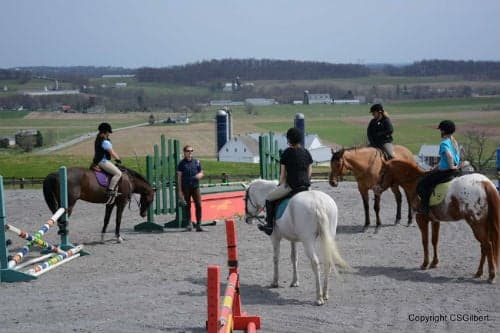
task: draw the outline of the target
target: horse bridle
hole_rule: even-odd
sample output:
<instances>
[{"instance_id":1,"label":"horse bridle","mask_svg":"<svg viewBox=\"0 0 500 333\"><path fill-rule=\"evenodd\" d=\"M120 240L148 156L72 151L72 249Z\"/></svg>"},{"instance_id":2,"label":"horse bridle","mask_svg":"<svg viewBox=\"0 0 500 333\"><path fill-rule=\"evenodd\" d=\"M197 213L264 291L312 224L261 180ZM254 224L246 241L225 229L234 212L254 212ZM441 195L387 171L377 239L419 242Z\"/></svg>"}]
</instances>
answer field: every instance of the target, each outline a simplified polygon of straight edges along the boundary
<instances>
[{"instance_id":1,"label":"horse bridle","mask_svg":"<svg viewBox=\"0 0 500 333\"><path fill-rule=\"evenodd\" d=\"M343 179L343 171L345 164L344 157L342 156L340 156L338 160L340 164L340 169L339 167L340 173L338 176L336 176L338 179L338 181L342 181ZM348 170L347 167L346 170ZM333 175L333 170L332 173Z\"/></svg>"},{"instance_id":2,"label":"horse bridle","mask_svg":"<svg viewBox=\"0 0 500 333\"><path fill-rule=\"evenodd\" d=\"M266 223L262 219L258 214L263 211L264 208L260 208L259 206L254 203L249 193L250 189L250 187L248 187L245 192L245 218L253 218L257 219L260 223ZM250 214L248 210L248 204L249 202L254 209L255 209L256 213L254 214Z\"/></svg>"}]
</instances>

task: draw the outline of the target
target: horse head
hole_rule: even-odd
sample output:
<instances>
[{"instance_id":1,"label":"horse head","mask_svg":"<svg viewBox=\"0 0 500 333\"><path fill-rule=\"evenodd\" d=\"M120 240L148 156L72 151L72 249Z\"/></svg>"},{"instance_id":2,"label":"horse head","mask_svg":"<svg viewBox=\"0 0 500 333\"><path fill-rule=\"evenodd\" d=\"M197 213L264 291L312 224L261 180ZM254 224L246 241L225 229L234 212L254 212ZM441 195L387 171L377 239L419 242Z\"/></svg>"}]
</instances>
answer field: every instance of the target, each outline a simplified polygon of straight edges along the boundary
<instances>
[{"instance_id":1,"label":"horse head","mask_svg":"<svg viewBox=\"0 0 500 333\"><path fill-rule=\"evenodd\" d=\"M131 169L127 168L125 169L128 174L130 179L133 184L133 192L140 194L139 209L140 207L140 216L144 218L147 214L147 210L154 200L154 197L156 189L152 187L146 178L137 172Z\"/></svg>"},{"instance_id":2,"label":"horse head","mask_svg":"<svg viewBox=\"0 0 500 333\"><path fill-rule=\"evenodd\" d=\"M342 178L342 177L344 170L344 160L343 155L345 150L343 148L337 151L331 148L332 156L330 163L331 171L329 175L329 184L333 187L337 187L339 182Z\"/></svg>"},{"instance_id":3,"label":"horse head","mask_svg":"<svg viewBox=\"0 0 500 333\"><path fill-rule=\"evenodd\" d=\"M259 214L264 210L265 204L263 201L263 199L268 192L271 192L266 188L270 188L264 183L270 181L259 180L255 180L250 183L246 188L245 197L245 222L248 224L252 224L253 220L256 219L262 222ZM273 183L274 187L277 185Z\"/></svg>"}]
</instances>

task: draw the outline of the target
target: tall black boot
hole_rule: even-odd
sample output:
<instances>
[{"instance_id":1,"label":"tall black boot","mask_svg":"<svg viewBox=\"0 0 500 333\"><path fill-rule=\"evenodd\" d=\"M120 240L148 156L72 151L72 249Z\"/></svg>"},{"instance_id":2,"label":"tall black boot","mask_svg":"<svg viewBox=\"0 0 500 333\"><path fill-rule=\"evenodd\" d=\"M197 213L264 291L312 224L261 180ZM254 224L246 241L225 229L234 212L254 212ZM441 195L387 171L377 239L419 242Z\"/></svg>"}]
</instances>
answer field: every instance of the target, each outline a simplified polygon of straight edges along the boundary
<instances>
[{"instance_id":1,"label":"tall black boot","mask_svg":"<svg viewBox=\"0 0 500 333\"><path fill-rule=\"evenodd\" d=\"M274 213L274 207L275 205L273 201L267 200L266 201L266 220L267 224L265 225L260 225L258 226L259 230L264 231L267 235L271 235L273 231Z\"/></svg>"}]
</instances>

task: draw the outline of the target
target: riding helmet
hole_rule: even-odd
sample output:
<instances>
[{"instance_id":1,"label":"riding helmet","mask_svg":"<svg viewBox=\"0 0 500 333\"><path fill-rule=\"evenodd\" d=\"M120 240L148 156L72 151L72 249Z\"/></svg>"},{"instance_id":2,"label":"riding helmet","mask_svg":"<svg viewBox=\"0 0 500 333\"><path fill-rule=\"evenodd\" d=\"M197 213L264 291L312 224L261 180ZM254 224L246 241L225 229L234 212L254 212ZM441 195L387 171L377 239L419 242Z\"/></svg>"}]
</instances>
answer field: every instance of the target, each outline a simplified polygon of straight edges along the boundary
<instances>
[{"instance_id":1,"label":"riding helmet","mask_svg":"<svg viewBox=\"0 0 500 333\"><path fill-rule=\"evenodd\" d=\"M453 121L449 120L444 120L440 122L437 129L439 129L445 133L443 134L453 134L455 131L455 125Z\"/></svg>"},{"instance_id":2,"label":"riding helmet","mask_svg":"<svg viewBox=\"0 0 500 333\"><path fill-rule=\"evenodd\" d=\"M98 131L101 133L107 132L112 133L112 129L110 124L106 122L102 122L98 127Z\"/></svg>"},{"instance_id":3,"label":"riding helmet","mask_svg":"<svg viewBox=\"0 0 500 333\"><path fill-rule=\"evenodd\" d=\"M377 112L384 112L384 110L382 104L373 104L370 109L370 113Z\"/></svg>"},{"instance_id":4,"label":"riding helmet","mask_svg":"<svg viewBox=\"0 0 500 333\"><path fill-rule=\"evenodd\" d=\"M288 129L286 136L289 143L293 145L303 142L302 141L303 136L302 131L295 127Z\"/></svg>"}]
</instances>

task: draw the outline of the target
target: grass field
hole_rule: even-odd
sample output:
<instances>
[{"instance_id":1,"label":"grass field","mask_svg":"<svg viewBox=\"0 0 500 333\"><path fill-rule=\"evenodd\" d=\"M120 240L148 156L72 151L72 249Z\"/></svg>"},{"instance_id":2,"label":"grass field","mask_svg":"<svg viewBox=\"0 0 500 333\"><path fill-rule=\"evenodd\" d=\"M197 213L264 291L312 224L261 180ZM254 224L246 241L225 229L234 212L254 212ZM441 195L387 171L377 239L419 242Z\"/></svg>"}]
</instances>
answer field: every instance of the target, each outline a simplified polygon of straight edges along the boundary
<instances>
[{"instance_id":1,"label":"grass field","mask_svg":"<svg viewBox=\"0 0 500 333\"><path fill-rule=\"evenodd\" d=\"M492 151L500 145L500 98L469 98L463 99L436 100L389 103L385 105L395 126L395 142L406 146L416 154L422 144L437 144L439 140L439 132L434 129L441 119L453 119L457 124L457 138L461 143L469 130L473 129L489 134L487 150ZM284 132L293 125L293 120L296 113L304 113L306 121L306 131L318 135L324 144L350 146L361 144L366 141L366 127L371 117L368 111L370 105L276 105L267 107L253 107L256 114L248 114L243 107L233 108L234 135L238 135L253 132ZM213 175L219 175L223 172L235 174L257 174L258 165L227 165L215 162L215 108L191 115L191 123L186 125L170 125L160 124L117 131L112 136L115 147L128 165L143 168L144 156L152 153L153 145L158 143L163 133L167 138L180 139L181 145L189 143L193 145L197 155L204 163L207 172ZM100 121L109 121L116 128L148 122L149 113L66 114L46 112L11 112L1 111L0 116L0 136L12 136L17 130L25 128L35 128L40 130L44 136L58 143L94 131ZM93 153L93 135L88 140L48 155L35 155L31 153L12 152L12 150L0 150L0 174L6 177L40 177L62 165L88 165ZM166 118L166 113L156 112L155 117L162 119Z\"/></svg>"}]
</instances>

